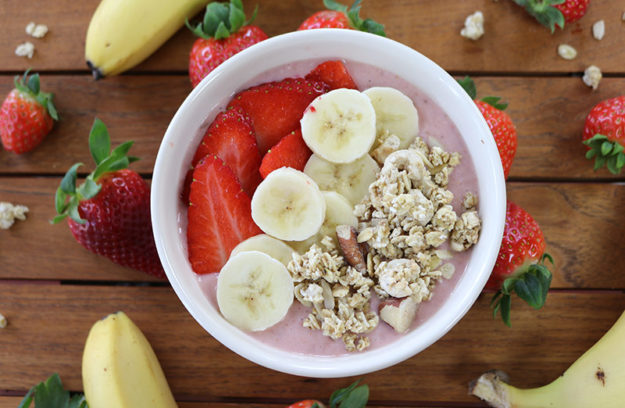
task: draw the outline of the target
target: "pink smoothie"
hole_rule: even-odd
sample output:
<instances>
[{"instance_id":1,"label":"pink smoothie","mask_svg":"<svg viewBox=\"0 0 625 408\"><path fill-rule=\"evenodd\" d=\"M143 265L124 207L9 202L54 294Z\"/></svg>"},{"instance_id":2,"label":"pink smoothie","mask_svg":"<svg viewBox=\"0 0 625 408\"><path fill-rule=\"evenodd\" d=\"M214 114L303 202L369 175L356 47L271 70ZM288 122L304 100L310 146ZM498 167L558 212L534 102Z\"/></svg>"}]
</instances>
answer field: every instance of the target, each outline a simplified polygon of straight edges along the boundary
<instances>
[{"instance_id":1,"label":"pink smoothie","mask_svg":"<svg viewBox=\"0 0 625 408\"><path fill-rule=\"evenodd\" d=\"M449 152L459 152L462 157L461 163L455 169L450 177L449 188L454 194L455 198L452 204L457 213L462 213L462 200L466 192L478 193L478 185L475 170L467 149L456 127L442 109L410 83L390 73L362 63L345 62L360 91L375 86L386 86L399 89L412 99L419 113L420 136L429 144L436 143ZM249 333L249 335L262 342L285 351L314 355L339 355L347 353L341 340L335 341L323 335L320 330L311 330L303 327L302 322L311 311L295 300L288 314L282 321L265 331ZM454 258L446 262L454 264L456 271L450 280L442 279L435 287L431 301L421 303L411 330L419 326L428 319L449 299L456 284L465 270L471 251L461 253L454 253ZM307 61L289 65L262 75L243 85L241 89L267 82L280 80L287 77L303 76L322 61ZM389 344L402 336L381 320L379 326L368 335L371 343L370 350ZM208 275L198 275L198 282L210 303L218 310L216 295L217 273ZM377 310L378 301L376 295L372 293L372 310Z\"/></svg>"}]
</instances>

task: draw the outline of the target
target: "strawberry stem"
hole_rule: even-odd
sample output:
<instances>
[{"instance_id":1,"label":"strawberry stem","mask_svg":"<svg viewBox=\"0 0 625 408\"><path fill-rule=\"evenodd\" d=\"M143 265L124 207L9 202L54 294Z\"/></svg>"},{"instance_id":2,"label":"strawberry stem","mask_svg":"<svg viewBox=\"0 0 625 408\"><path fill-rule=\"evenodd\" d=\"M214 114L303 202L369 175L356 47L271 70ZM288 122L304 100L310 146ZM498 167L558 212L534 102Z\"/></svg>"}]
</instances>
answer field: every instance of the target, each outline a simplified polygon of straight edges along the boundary
<instances>
[{"instance_id":1,"label":"strawberry stem","mask_svg":"<svg viewBox=\"0 0 625 408\"><path fill-rule=\"evenodd\" d=\"M78 223L83 224L87 222L81 218L78 211L78 207L81 201L90 199L96 196L101 189L101 185L97 183L100 177L107 173L127 168L129 164L139 159L132 156L126 156L133 143L132 141L123 143L112 150L109 132L105 125L100 119L96 118L89 135L89 148L96 165L94 171L86 177L84 182L80 186L76 186L78 167L82 166L82 163L76 163L66 173L57 189L55 196L55 206L57 214L51 222L55 224L68 217Z\"/></svg>"},{"instance_id":2,"label":"strawberry stem","mask_svg":"<svg viewBox=\"0 0 625 408\"><path fill-rule=\"evenodd\" d=\"M469 76L465 76L464 78L456 80L461 86L474 101L477 97L477 93L476 86L473 80ZM501 98L494 96L486 96L480 100L492 106L497 109L502 111L506 109L508 105L507 103L500 103Z\"/></svg>"},{"instance_id":3,"label":"strawberry stem","mask_svg":"<svg viewBox=\"0 0 625 408\"><path fill-rule=\"evenodd\" d=\"M552 278L552 274L543 262L547 259L553 266L553 258L545 252L537 263L528 265L515 274L504 281L501 288L496 292L491 301L491 306L493 309L493 317L500 313L505 324L510 327L511 298L511 294L514 293L535 309L540 309L545 303Z\"/></svg>"},{"instance_id":4,"label":"strawberry stem","mask_svg":"<svg viewBox=\"0 0 625 408\"><path fill-rule=\"evenodd\" d=\"M15 76L14 81L15 88L21 92L28 95L37 101L40 105L44 107L48 113L55 121L59 120L58 113L53 103L54 93L49 93L41 92L40 87L40 79L39 74L34 74L29 77L30 68L25 71L25 72L21 78L19 76Z\"/></svg>"},{"instance_id":5,"label":"strawberry stem","mask_svg":"<svg viewBox=\"0 0 625 408\"><path fill-rule=\"evenodd\" d=\"M605 165L612 174L619 174L625 163L625 147L616 141L611 141L607 136L600 134L596 134L591 138L582 142L591 149L586 152L586 158L589 159L595 158L594 170L596 171Z\"/></svg>"},{"instance_id":6,"label":"strawberry stem","mask_svg":"<svg viewBox=\"0 0 625 408\"><path fill-rule=\"evenodd\" d=\"M352 27L358 30L386 37L386 34L383 25L369 18L363 20L359 15L360 14L361 4L362 0L356 0L350 8L333 0L323 0L323 3L326 8L330 10L341 12L347 17Z\"/></svg>"},{"instance_id":7,"label":"strawberry stem","mask_svg":"<svg viewBox=\"0 0 625 408\"><path fill-rule=\"evenodd\" d=\"M564 3L567 0L514 0L515 3L525 8L527 12L535 18L541 24L550 29L551 33L554 33L556 25L563 29L565 25L565 19L563 13L557 8L553 6Z\"/></svg>"},{"instance_id":8,"label":"strawberry stem","mask_svg":"<svg viewBox=\"0 0 625 408\"><path fill-rule=\"evenodd\" d=\"M218 40L226 38L237 31L243 26L251 24L257 15L258 5L256 7L251 18L246 20L242 2L241 0L230 0L230 3L216 2L209 3L206 8L203 20L194 27L190 24L188 20L184 24L197 36L206 39L214 38Z\"/></svg>"}]
</instances>

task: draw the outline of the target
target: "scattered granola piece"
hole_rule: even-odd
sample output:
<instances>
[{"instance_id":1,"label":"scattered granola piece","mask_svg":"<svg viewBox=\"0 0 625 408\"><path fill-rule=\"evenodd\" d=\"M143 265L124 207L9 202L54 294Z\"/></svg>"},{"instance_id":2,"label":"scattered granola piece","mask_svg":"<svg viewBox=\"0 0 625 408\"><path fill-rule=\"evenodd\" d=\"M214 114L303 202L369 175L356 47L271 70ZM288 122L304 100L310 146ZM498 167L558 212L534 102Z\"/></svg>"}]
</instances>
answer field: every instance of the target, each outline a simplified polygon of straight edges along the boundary
<instances>
[{"instance_id":1,"label":"scattered granola piece","mask_svg":"<svg viewBox=\"0 0 625 408\"><path fill-rule=\"evenodd\" d=\"M1 313L0 315L0 329L2 329L6 327L8 323L6 317L4 317Z\"/></svg>"},{"instance_id":2,"label":"scattered granola piece","mask_svg":"<svg viewBox=\"0 0 625 408\"><path fill-rule=\"evenodd\" d=\"M26 42L18 45L15 50L15 55L22 57L32 58L35 50L34 45L30 42Z\"/></svg>"},{"instance_id":3,"label":"scattered granola piece","mask_svg":"<svg viewBox=\"0 0 625 408\"><path fill-rule=\"evenodd\" d=\"M7 229L11 227L14 223L15 219L22 220L22 221L26 219L26 214L29 210L27 206L21 205L14 205L8 202L0 202L0 229Z\"/></svg>"},{"instance_id":4,"label":"scattered granola piece","mask_svg":"<svg viewBox=\"0 0 625 408\"><path fill-rule=\"evenodd\" d=\"M558 55L564 59L569 60L576 58L577 54L577 53L576 49L571 46L567 44L560 44L558 47Z\"/></svg>"},{"instance_id":5,"label":"scattered granola piece","mask_svg":"<svg viewBox=\"0 0 625 408\"><path fill-rule=\"evenodd\" d=\"M602 78L602 73L600 69L594 65L590 65L592 66L587 67L582 78L583 82L588 86L595 90L597 89Z\"/></svg>"},{"instance_id":6,"label":"scattered granola piece","mask_svg":"<svg viewBox=\"0 0 625 408\"><path fill-rule=\"evenodd\" d=\"M25 30L27 34L35 38L42 38L46 35L48 31L48 27L46 25L42 24L37 24L33 22L31 22L26 26Z\"/></svg>"},{"instance_id":7,"label":"scattered granola piece","mask_svg":"<svg viewBox=\"0 0 625 408\"><path fill-rule=\"evenodd\" d=\"M484 33L484 26L483 28L484 18L482 11L476 11L476 12L468 16L465 20L464 26L460 32L460 35L466 38L473 40L478 40Z\"/></svg>"},{"instance_id":8,"label":"scattered granola piece","mask_svg":"<svg viewBox=\"0 0 625 408\"><path fill-rule=\"evenodd\" d=\"M605 33L605 22L604 20L600 20L596 22L595 22L592 27L592 32L593 36L596 40L600 40L604 37Z\"/></svg>"}]
</instances>

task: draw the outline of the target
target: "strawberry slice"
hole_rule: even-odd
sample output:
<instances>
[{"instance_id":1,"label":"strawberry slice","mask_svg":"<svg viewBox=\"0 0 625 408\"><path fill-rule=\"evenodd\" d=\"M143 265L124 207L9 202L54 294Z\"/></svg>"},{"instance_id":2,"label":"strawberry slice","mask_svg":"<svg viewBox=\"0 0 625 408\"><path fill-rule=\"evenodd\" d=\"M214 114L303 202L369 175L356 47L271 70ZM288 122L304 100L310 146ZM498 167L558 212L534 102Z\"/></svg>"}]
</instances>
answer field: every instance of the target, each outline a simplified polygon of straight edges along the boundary
<instances>
[{"instance_id":1,"label":"strawberry slice","mask_svg":"<svg viewBox=\"0 0 625 408\"><path fill-rule=\"evenodd\" d=\"M252 121L259 150L264 155L268 149L277 144L283 136L299 127L299 122L307 106L318 96L330 90L328 85L322 82L300 78L287 78L281 81L265 83L245 90L235 96L227 107L239 107L249 114Z\"/></svg>"},{"instance_id":2,"label":"strawberry slice","mask_svg":"<svg viewBox=\"0 0 625 408\"><path fill-rule=\"evenodd\" d=\"M263 158L260 168L260 175L264 178L274 170L283 167L290 167L302 171L312 153L304 141L302 135L301 130L297 129L282 138L275 146L271 148Z\"/></svg>"},{"instance_id":3,"label":"strawberry slice","mask_svg":"<svg viewBox=\"0 0 625 408\"><path fill-rule=\"evenodd\" d=\"M259 169L262 158L256 144L256 140L251 121L244 111L239 108L227 110L218 114L207 130L198 148L192 161L192 166L196 165L201 159L210 154L219 156L234 172L246 193L252 195L261 180Z\"/></svg>"},{"instance_id":4,"label":"strawberry slice","mask_svg":"<svg viewBox=\"0 0 625 408\"><path fill-rule=\"evenodd\" d=\"M233 248L245 239L262 233L251 218L251 201L249 197L242 189L233 171L217 156L208 155L198 163L193 174L193 180L190 187L187 236L189 260L194 271L199 274L219 272L227 260Z\"/></svg>"},{"instance_id":5,"label":"strawberry slice","mask_svg":"<svg viewBox=\"0 0 625 408\"><path fill-rule=\"evenodd\" d=\"M327 61L320 64L311 71L305 78L309 80L321 81L327 84L331 90L342 88L357 89L357 86L342 61Z\"/></svg>"}]
</instances>

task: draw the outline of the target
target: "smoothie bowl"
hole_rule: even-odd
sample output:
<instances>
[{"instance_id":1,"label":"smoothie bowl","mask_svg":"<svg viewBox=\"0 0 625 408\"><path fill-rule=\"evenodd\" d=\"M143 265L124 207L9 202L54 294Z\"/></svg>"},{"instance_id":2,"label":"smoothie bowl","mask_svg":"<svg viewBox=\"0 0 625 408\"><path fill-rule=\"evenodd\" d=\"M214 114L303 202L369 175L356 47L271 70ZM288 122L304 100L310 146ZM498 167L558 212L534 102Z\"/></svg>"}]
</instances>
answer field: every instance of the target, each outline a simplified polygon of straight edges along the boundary
<instances>
[{"instance_id":1,"label":"smoothie bowl","mask_svg":"<svg viewBox=\"0 0 625 408\"><path fill-rule=\"evenodd\" d=\"M159 255L172 287L191 315L219 342L250 361L285 373L314 377L342 377L372 372L406 360L438 340L457 323L477 299L495 263L504 226L505 208L505 185L497 148L482 115L456 81L437 65L414 50L389 39L356 31L326 29L295 32L271 38L239 53L218 67L189 94L169 125L157 156L152 185L152 222ZM248 122L263 161L259 176L224 162L237 160L220 158L210 150L212 131L237 112L237 126ZM309 96L296 123L283 123L288 112L262 125L257 111L280 108L280 100L246 104L251 94L272 92L279 80L288 95L294 86ZM266 135L266 127L280 123L285 138ZM309 153L301 159L302 148L277 146L289 136ZM281 151L286 155L266 160L267 155Z\"/></svg>"}]
</instances>

